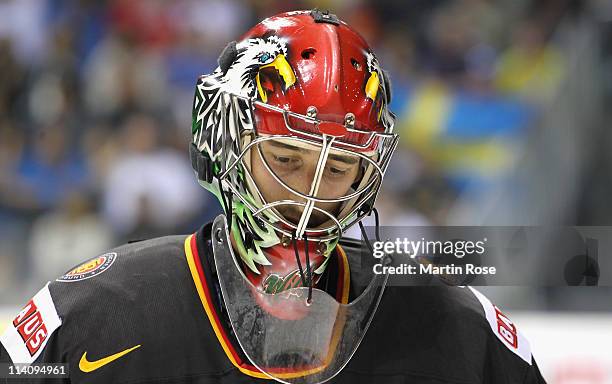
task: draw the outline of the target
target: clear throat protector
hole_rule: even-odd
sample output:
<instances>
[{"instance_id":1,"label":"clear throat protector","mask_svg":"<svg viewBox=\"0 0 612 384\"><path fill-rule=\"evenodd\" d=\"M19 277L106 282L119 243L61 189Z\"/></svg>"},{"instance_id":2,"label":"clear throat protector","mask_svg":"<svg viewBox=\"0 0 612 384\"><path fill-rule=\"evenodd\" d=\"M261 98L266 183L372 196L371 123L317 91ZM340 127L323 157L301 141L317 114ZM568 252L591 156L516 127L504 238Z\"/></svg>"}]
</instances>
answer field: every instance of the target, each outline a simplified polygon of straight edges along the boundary
<instances>
[{"instance_id":1,"label":"clear throat protector","mask_svg":"<svg viewBox=\"0 0 612 384\"><path fill-rule=\"evenodd\" d=\"M241 348L252 364L267 376L279 382L313 384L326 382L336 376L348 363L365 335L378 306L388 280L388 274L374 274L368 285L350 303L347 298L339 302L323 289L313 288L309 298L309 287L291 288L274 294L266 293L259 287L252 284L246 276L233 250L225 215L220 215L214 221L212 229L212 240L214 259L224 304L227 310L232 329ZM275 313L291 313L291 316L276 316Z\"/></svg>"}]
</instances>

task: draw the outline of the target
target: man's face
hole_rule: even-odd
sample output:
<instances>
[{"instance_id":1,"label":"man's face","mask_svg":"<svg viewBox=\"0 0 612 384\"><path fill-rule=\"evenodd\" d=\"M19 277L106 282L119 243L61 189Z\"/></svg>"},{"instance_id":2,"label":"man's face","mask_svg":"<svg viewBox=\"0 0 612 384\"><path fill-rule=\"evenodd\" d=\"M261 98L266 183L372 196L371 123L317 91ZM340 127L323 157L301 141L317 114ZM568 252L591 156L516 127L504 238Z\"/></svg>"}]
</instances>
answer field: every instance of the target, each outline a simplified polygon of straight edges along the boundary
<instances>
[{"instance_id":1,"label":"man's face","mask_svg":"<svg viewBox=\"0 0 612 384\"><path fill-rule=\"evenodd\" d=\"M262 155L273 172L286 184L295 190L306 195L310 196L320 154L320 150L305 147L296 141L267 140L259 144ZM339 198L343 197L350 193L351 185L357 181L360 176L360 160L358 156L350 155L343 153L337 153L332 150L329 154L322 173L321 180L317 191L314 195L318 198L326 199ZM266 168L256 148L251 154L251 170L256 183L266 201L271 202L282 200L290 200L305 203L304 199L291 192L281 185L270 173ZM286 218L295 224L299 222L303 207L295 205L280 205L275 208ZM313 209L308 225L310 227L316 227L328 220L328 216ZM318 202L314 205L337 217L341 202L322 203Z\"/></svg>"}]
</instances>

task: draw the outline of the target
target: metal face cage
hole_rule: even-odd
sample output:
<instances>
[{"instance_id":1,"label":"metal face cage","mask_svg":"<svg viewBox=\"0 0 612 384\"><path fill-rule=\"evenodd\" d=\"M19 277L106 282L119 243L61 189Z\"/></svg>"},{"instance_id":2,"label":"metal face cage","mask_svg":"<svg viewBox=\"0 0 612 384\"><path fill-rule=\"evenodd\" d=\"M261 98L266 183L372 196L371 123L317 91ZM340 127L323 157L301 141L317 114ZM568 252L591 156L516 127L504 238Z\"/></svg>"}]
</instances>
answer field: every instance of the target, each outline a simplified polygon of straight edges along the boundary
<instances>
[{"instance_id":1,"label":"metal face cage","mask_svg":"<svg viewBox=\"0 0 612 384\"><path fill-rule=\"evenodd\" d=\"M315 241L327 241L341 237L344 231L370 213L381 186L384 174L398 141L398 134L392 133L393 124L382 132L359 129L354 126L354 115L351 122L351 113L347 113L343 124L333 121L318 119L310 108L307 115L297 113L250 98L223 91L221 95L223 108L220 117L218 134L222 136L221 140L225 159L218 174L222 188L238 198L252 214L254 218L265 221L281 234L298 239L306 237ZM261 148L269 142L290 142L296 146L318 150L316 168L307 192L299 190L276 172ZM360 160L361 179L356 181L349 192L340 196L328 197L320 196L318 192L330 154L356 157ZM277 183L298 199L267 201L255 180L250 163L252 156L257 156L265 168ZM301 213L298 222L288 219L280 211L287 206L300 209ZM313 213L327 218L323 224L313 227L308 225ZM335 212L329 212L316 205L326 203L339 203L339 209Z\"/></svg>"}]
</instances>

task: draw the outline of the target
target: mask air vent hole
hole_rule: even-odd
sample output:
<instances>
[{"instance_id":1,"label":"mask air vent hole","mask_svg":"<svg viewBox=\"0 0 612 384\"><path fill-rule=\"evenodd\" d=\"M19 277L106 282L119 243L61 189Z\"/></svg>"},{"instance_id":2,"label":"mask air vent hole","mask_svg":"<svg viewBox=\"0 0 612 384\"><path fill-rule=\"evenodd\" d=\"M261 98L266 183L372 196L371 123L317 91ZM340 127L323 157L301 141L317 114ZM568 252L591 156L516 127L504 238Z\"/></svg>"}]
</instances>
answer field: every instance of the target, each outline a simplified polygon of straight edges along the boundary
<instances>
[{"instance_id":1,"label":"mask air vent hole","mask_svg":"<svg viewBox=\"0 0 612 384\"><path fill-rule=\"evenodd\" d=\"M351 58L351 63L354 68L358 71L362 71L362 67L361 63L354 58Z\"/></svg>"},{"instance_id":2,"label":"mask air vent hole","mask_svg":"<svg viewBox=\"0 0 612 384\"><path fill-rule=\"evenodd\" d=\"M310 48L303 50L301 54L302 58L308 60L314 58L316 51L314 48Z\"/></svg>"}]
</instances>

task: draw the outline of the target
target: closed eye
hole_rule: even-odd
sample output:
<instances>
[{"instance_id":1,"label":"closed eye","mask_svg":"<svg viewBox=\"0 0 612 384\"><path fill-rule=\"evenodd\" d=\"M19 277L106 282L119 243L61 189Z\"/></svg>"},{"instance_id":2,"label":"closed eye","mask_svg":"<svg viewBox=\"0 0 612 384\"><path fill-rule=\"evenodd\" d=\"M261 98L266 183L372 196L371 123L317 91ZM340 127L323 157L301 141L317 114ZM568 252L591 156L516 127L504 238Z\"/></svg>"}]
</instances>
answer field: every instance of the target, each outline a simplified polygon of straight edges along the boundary
<instances>
[{"instance_id":1,"label":"closed eye","mask_svg":"<svg viewBox=\"0 0 612 384\"><path fill-rule=\"evenodd\" d=\"M350 173L351 169L351 167L347 168L334 166L327 166L325 170L325 173L327 177L332 179L337 178L342 178L346 176Z\"/></svg>"},{"instance_id":2,"label":"closed eye","mask_svg":"<svg viewBox=\"0 0 612 384\"><path fill-rule=\"evenodd\" d=\"M271 154L272 160L271 164L273 168L280 172L293 171L299 169L302 164L302 160L299 158L274 154Z\"/></svg>"},{"instance_id":3,"label":"closed eye","mask_svg":"<svg viewBox=\"0 0 612 384\"><path fill-rule=\"evenodd\" d=\"M292 159L289 157L278 156L274 155L274 160L281 163L289 163Z\"/></svg>"}]
</instances>

